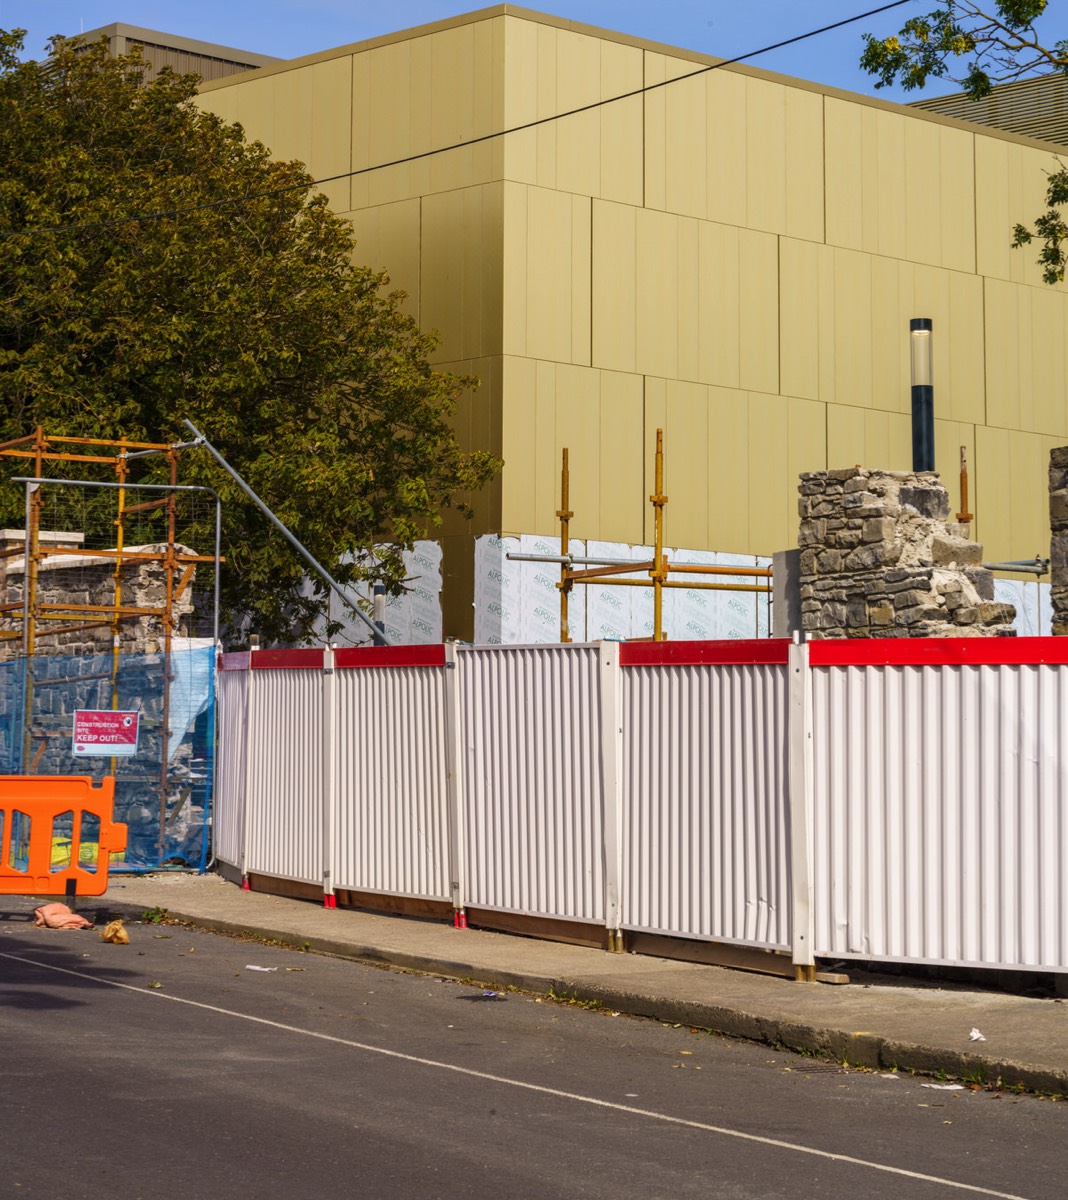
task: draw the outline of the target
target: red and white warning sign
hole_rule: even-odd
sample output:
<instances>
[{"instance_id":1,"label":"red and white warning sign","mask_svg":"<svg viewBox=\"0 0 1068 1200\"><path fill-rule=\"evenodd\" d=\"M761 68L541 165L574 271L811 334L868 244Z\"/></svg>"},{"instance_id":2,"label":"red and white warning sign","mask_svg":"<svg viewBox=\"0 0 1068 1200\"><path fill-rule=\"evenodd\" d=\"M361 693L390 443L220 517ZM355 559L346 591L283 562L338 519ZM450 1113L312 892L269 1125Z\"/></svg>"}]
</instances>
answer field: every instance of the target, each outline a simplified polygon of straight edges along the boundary
<instances>
[{"instance_id":1,"label":"red and white warning sign","mask_svg":"<svg viewBox=\"0 0 1068 1200\"><path fill-rule=\"evenodd\" d=\"M73 756L132 756L136 754L138 735L138 711L97 710L77 710L74 715Z\"/></svg>"}]
</instances>

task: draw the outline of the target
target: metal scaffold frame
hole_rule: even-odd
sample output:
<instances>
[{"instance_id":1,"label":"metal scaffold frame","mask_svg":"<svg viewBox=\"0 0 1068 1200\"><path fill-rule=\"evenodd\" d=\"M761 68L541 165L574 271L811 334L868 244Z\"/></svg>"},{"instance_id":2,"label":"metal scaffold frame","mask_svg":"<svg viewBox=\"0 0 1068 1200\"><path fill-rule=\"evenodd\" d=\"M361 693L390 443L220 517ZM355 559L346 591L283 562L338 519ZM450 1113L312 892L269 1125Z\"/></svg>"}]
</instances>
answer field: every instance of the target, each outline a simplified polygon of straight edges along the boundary
<instances>
[{"instance_id":1,"label":"metal scaffold frame","mask_svg":"<svg viewBox=\"0 0 1068 1200\"><path fill-rule=\"evenodd\" d=\"M221 500L212 488L178 484L178 453L196 443L150 443L131 440L50 436L39 425L33 434L0 444L0 458L28 460L34 473L11 477L9 481L25 487L25 532L22 546L0 550L0 558L24 558L22 600L0 602L0 617L16 627L0 630L0 641L20 641L23 661L22 724L20 774L35 773L46 748L49 734L43 732L36 747L32 719L34 686L33 659L50 639L107 628L111 630L111 708L118 708L121 637L124 623L148 617L159 621L164 662L168 664L178 626L174 607L191 586L197 564L211 564L214 569L213 643L219 645L219 575L221 562ZM113 548L51 545L42 540L43 491L52 486L115 492ZM45 602L40 595L40 572L43 561L65 557L113 561L114 592L110 603ZM215 501L214 552L208 555L192 553L177 541L178 503L180 495L199 492ZM154 563L162 569L164 596L160 605L123 603L123 567ZM166 835L166 806L169 786L168 721L170 709L171 672L169 665L163 670L160 770L160 850ZM126 538L128 519L155 510L164 512L167 531L160 550L129 547ZM130 462L151 456L165 456L169 483L143 483L130 481ZM104 467L115 473L112 481L45 476L51 464ZM150 499L130 504L131 493L150 493ZM117 759L111 758L109 774L116 775Z\"/></svg>"},{"instance_id":2,"label":"metal scaffold frame","mask_svg":"<svg viewBox=\"0 0 1068 1200\"><path fill-rule=\"evenodd\" d=\"M663 430L658 428L656 432L654 491L648 498L653 508L654 539L654 558L644 561L632 561L573 556L570 552L570 524L575 515L570 508L569 448L562 448L561 503L556 515L560 522L560 555L507 554L509 560L560 563L561 577L557 586L560 593L560 642L570 643L568 603L574 584L643 587L652 587L654 591L653 633L651 638L633 638L632 641L665 641L667 637L663 630L663 588L764 593L771 593L772 570L765 568L751 568L668 561L664 548L664 511L669 499L664 492ZM671 578L672 573L679 575L724 576L763 579L769 582L752 584L685 581ZM648 572L648 580L619 577L638 572ZM583 569L575 570L575 564L581 564Z\"/></svg>"}]
</instances>

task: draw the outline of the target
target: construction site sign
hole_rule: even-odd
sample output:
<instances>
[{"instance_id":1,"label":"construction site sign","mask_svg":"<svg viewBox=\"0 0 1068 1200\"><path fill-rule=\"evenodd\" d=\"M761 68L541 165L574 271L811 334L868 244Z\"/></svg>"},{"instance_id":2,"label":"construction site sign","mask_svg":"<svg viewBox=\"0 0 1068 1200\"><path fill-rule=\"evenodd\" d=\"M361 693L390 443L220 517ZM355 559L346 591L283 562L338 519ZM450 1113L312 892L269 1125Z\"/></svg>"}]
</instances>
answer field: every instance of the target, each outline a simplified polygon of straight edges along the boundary
<instances>
[{"instance_id":1,"label":"construction site sign","mask_svg":"<svg viewBox=\"0 0 1068 1200\"><path fill-rule=\"evenodd\" d=\"M100 710L77 710L74 714L73 743L73 756L94 756L129 757L136 754L138 737L138 711Z\"/></svg>"}]
</instances>

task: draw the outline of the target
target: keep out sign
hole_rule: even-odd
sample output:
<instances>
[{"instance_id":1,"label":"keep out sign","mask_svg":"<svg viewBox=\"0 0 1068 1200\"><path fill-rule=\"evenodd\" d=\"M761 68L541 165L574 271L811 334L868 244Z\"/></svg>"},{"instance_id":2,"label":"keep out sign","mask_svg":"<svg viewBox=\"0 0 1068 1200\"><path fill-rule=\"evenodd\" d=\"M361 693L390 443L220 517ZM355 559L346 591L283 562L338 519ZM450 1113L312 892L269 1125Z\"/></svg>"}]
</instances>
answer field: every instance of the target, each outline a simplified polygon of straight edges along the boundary
<instances>
[{"instance_id":1,"label":"keep out sign","mask_svg":"<svg viewBox=\"0 0 1068 1200\"><path fill-rule=\"evenodd\" d=\"M73 744L73 756L132 756L136 754L138 735L138 713L134 711L94 710L77 710L74 715Z\"/></svg>"}]
</instances>

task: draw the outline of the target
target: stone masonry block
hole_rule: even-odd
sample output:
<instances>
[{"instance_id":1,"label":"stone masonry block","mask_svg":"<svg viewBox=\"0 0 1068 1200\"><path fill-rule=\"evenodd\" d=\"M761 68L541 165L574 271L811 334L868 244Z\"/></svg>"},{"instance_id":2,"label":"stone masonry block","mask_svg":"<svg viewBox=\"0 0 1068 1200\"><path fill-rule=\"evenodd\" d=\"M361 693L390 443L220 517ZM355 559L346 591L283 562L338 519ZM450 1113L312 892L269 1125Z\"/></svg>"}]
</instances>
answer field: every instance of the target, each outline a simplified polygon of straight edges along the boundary
<instances>
[{"instance_id":1,"label":"stone masonry block","mask_svg":"<svg viewBox=\"0 0 1068 1200\"><path fill-rule=\"evenodd\" d=\"M959 538L935 536L932 541L931 556L934 564L982 565L982 546L978 543Z\"/></svg>"},{"instance_id":2,"label":"stone masonry block","mask_svg":"<svg viewBox=\"0 0 1068 1200\"><path fill-rule=\"evenodd\" d=\"M966 577L973 585L981 600L994 601L994 581L992 572L980 567L968 568L964 573Z\"/></svg>"},{"instance_id":3,"label":"stone masonry block","mask_svg":"<svg viewBox=\"0 0 1068 1200\"><path fill-rule=\"evenodd\" d=\"M920 515L933 519L943 521L949 516L950 508L948 493L944 487L940 485L924 487L902 487L900 494L901 505L915 509Z\"/></svg>"},{"instance_id":4,"label":"stone masonry block","mask_svg":"<svg viewBox=\"0 0 1068 1200\"><path fill-rule=\"evenodd\" d=\"M896 523L891 517L867 518L863 524L862 538L864 542L871 542L888 541L894 538Z\"/></svg>"}]
</instances>

